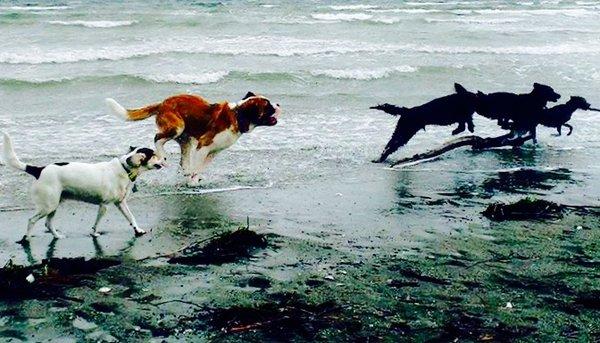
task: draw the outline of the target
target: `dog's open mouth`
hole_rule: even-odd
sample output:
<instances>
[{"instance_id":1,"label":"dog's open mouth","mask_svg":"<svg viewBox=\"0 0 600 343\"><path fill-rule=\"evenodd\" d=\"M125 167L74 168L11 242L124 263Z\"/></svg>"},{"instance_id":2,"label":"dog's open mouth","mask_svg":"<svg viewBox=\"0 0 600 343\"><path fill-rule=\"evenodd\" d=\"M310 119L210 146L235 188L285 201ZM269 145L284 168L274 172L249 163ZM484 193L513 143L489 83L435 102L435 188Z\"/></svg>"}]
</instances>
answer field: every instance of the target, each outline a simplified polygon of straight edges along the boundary
<instances>
[{"instance_id":1,"label":"dog's open mouth","mask_svg":"<svg viewBox=\"0 0 600 343\"><path fill-rule=\"evenodd\" d=\"M272 115L264 119L264 125L268 126L272 126L276 125L278 121L278 117L281 113L281 109L278 107L276 107L274 112Z\"/></svg>"},{"instance_id":2,"label":"dog's open mouth","mask_svg":"<svg viewBox=\"0 0 600 343\"><path fill-rule=\"evenodd\" d=\"M277 124L277 118L273 116L267 119L267 121L266 125L269 126L273 126Z\"/></svg>"}]
</instances>

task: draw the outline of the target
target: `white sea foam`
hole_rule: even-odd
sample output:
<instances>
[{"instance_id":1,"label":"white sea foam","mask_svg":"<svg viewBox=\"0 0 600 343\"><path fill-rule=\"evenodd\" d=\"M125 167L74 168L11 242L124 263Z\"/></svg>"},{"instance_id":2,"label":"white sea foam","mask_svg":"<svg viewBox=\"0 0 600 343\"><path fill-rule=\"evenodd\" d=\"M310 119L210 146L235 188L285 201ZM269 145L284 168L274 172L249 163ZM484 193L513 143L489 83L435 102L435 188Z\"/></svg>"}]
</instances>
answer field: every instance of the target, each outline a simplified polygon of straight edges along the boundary
<instances>
[{"instance_id":1,"label":"white sea foam","mask_svg":"<svg viewBox=\"0 0 600 343\"><path fill-rule=\"evenodd\" d=\"M398 17L376 17L372 15L363 13L319 13L310 15L312 18L318 20L311 23L336 22L359 21L365 21L377 23L391 24L396 23L401 21L402 19ZM305 21L304 24L309 24L312 22Z\"/></svg>"},{"instance_id":2,"label":"white sea foam","mask_svg":"<svg viewBox=\"0 0 600 343\"><path fill-rule=\"evenodd\" d=\"M425 21L430 23L441 22L450 22L470 24L496 24L513 23L517 22L522 21L522 19L514 18L488 18L473 17L469 18L425 18Z\"/></svg>"},{"instance_id":3,"label":"white sea foam","mask_svg":"<svg viewBox=\"0 0 600 343\"><path fill-rule=\"evenodd\" d=\"M67 9L70 7L68 6L35 6L31 5L33 6L0 6L0 10L22 11L41 11L56 10Z\"/></svg>"},{"instance_id":4,"label":"white sea foam","mask_svg":"<svg viewBox=\"0 0 600 343\"><path fill-rule=\"evenodd\" d=\"M565 8L563 9L485 9L473 10L473 12L481 14L517 15L561 15L575 17L594 15L598 15L598 11L590 11L589 9L579 8Z\"/></svg>"},{"instance_id":5,"label":"white sea foam","mask_svg":"<svg viewBox=\"0 0 600 343\"><path fill-rule=\"evenodd\" d=\"M513 46L491 47L484 46L480 47L456 46L429 46L413 47L411 50L419 52L430 53L466 54L473 53L502 54L514 54L537 55L557 55L577 53L600 53L600 46L592 44L580 44L564 43L566 44L561 44L538 46Z\"/></svg>"},{"instance_id":6,"label":"white sea foam","mask_svg":"<svg viewBox=\"0 0 600 343\"><path fill-rule=\"evenodd\" d=\"M408 73L417 71L417 68L405 65L403 66L388 68L381 68L367 69L363 68L353 69L327 69L311 71L311 74L317 76L325 76L333 78L342 79L369 80L388 77L394 73Z\"/></svg>"},{"instance_id":7,"label":"white sea foam","mask_svg":"<svg viewBox=\"0 0 600 343\"><path fill-rule=\"evenodd\" d=\"M100 48L42 49L35 47L26 47L18 51L0 51L0 63L21 64L63 63L86 61L107 60L117 60L169 53L198 53L240 55L269 55L282 56L309 55L331 53L346 54L344 53L363 52L392 51L403 48L399 46L365 43L358 44L352 41L334 40L302 39L287 37L255 36L257 37L241 37L218 39L199 39L195 41L184 39L161 41L153 41L143 44L137 44L121 46L107 46Z\"/></svg>"},{"instance_id":8,"label":"white sea foam","mask_svg":"<svg viewBox=\"0 0 600 343\"><path fill-rule=\"evenodd\" d=\"M109 21L105 20L97 21L75 20L71 21L65 21L57 20L55 21L48 21L49 24L68 26L81 26L91 28L110 28L133 25L136 21L127 20L119 21Z\"/></svg>"},{"instance_id":9,"label":"white sea foam","mask_svg":"<svg viewBox=\"0 0 600 343\"><path fill-rule=\"evenodd\" d=\"M325 54L342 54L364 52L382 52L409 51L427 53L446 53L450 54L469 53L546 55L580 53L600 53L600 45L587 42L553 44L538 46L501 46L497 47L485 46L465 46L405 45L338 40L303 39L287 37L257 36L199 40L179 39L160 41L156 40L141 44L82 48L55 49L25 46L13 51L6 49L0 51L0 63L20 64L67 63L86 61L109 60L118 60L156 55L168 53L192 53L234 55L251 55L298 56Z\"/></svg>"},{"instance_id":10,"label":"white sea foam","mask_svg":"<svg viewBox=\"0 0 600 343\"><path fill-rule=\"evenodd\" d=\"M21 82L35 84L40 84L58 82L66 82L75 80L80 77L61 76L53 77L33 76L29 75L30 76L20 76L8 78L0 78L0 82Z\"/></svg>"},{"instance_id":11,"label":"white sea foam","mask_svg":"<svg viewBox=\"0 0 600 343\"><path fill-rule=\"evenodd\" d=\"M373 9L378 7L379 6L371 5L358 4L356 5L333 5L328 7L334 10L340 10L338 11L345 10L356 10Z\"/></svg>"},{"instance_id":12,"label":"white sea foam","mask_svg":"<svg viewBox=\"0 0 600 343\"><path fill-rule=\"evenodd\" d=\"M230 73L227 71L215 71L213 72L183 73L173 74L166 74L146 75L148 74L136 75L136 76L141 78L147 80L159 83L170 83L193 84L203 84L214 83L219 81L226 77Z\"/></svg>"},{"instance_id":13,"label":"white sea foam","mask_svg":"<svg viewBox=\"0 0 600 343\"><path fill-rule=\"evenodd\" d=\"M317 13L310 16L315 19L329 21L354 21L369 20L374 16L368 14L362 13Z\"/></svg>"},{"instance_id":14,"label":"white sea foam","mask_svg":"<svg viewBox=\"0 0 600 343\"><path fill-rule=\"evenodd\" d=\"M376 23L393 24L402 21L402 19L401 18L389 17L378 17L380 18L375 18L371 19L371 21Z\"/></svg>"},{"instance_id":15,"label":"white sea foam","mask_svg":"<svg viewBox=\"0 0 600 343\"><path fill-rule=\"evenodd\" d=\"M389 9L371 9L367 10L368 12L375 13L406 13L410 14L429 13L433 13L442 12L442 10L438 9L429 9L409 8L393 8Z\"/></svg>"}]
</instances>

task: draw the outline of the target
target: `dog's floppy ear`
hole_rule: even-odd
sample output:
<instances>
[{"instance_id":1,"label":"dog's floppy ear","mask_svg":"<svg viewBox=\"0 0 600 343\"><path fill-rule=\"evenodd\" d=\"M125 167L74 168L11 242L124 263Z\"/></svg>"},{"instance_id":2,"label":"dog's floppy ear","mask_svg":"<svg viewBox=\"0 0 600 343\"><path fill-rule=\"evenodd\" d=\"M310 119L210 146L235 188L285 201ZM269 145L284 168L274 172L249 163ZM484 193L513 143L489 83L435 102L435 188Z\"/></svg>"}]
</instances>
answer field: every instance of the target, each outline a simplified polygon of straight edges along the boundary
<instances>
[{"instance_id":1,"label":"dog's floppy ear","mask_svg":"<svg viewBox=\"0 0 600 343\"><path fill-rule=\"evenodd\" d=\"M535 88L539 88L541 85L542 87L542 85L536 82L536 83L533 84L534 89Z\"/></svg>"},{"instance_id":2,"label":"dog's floppy ear","mask_svg":"<svg viewBox=\"0 0 600 343\"><path fill-rule=\"evenodd\" d=\"M130 146L129 148L129 152L132 152L138 148L134 146Z\"/></svg>"},{"instance_id":3,"label":"dog's floppy ear","mask_svg":"<svg viewBox=\"0 0 600 343\"><path fill-rule=\"evenodd\" d=\"M251 97L254 97L255 95L254 93L249 91L244 97L242 100L245 100Z\"/></svg>"},{"instance_id":4,"label":"dog's floppy ear","mask_svg":"<svg viewBox=\"0 0 600 343\"><path fill-rule=\"evenodd\" d=\"M238 114L237 118L239 131L243 133L248 132L250 128L250 124L258 117L257 108L254 106L249 107L247 106L243 106L238 109Z\"/></svg>"}]
</instances>

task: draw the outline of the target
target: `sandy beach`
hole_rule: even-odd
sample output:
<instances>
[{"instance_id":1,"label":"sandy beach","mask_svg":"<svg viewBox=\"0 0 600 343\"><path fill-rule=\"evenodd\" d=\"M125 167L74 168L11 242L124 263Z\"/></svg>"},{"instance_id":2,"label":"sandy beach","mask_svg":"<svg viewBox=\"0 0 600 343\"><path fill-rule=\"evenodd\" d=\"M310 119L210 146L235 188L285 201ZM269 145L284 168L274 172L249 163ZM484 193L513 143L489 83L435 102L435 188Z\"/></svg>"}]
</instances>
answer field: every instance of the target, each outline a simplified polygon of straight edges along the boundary
<instances>
[{"instance_id":1,"label":"sandy beach","mask_svg":"<svg viewBox=\"0 0 600 343\"><path fill-rule=\"evenodd\" d=\"M52 258L115 259L119 264L83 276L83 281L69 282L47 289L50 294L5 298L0 311L2 340L15 341L58 339L66 341L91 340L222 340L227 341L268 340L357 340L422 340L455 338L471 340L495 340L501 337L531 341L552 339L566 335L592 340L598 338L597 313L598 272L597 229L600 220L596 209L568 213L561 219L491 222L480 214L494 200L475 195L496 180L511 177L517 186L522 177L529 182L536 173L539 183L501 191L507 199L523 199L522 192L546 193L571 182L566 171L517 170L492 174L487 178L473 182L471 197L461 192L424 192L419 180L424 172L416 170L394 171L375 166L361 170L278 188L249 189L217 192L192 188L186 192L209 192L205 194L184 194L136 196L130 204L150 233L136 240L116 210L109 211L102 236L94 240L89 234L94 207L70 202L55 223L68 238L56 241L39 228L28 247L14 243L22 234L29 210L2 212L3 229L1 238L3 263L10 259L17 265L35 265ZM228 263L193 266L168 263L169 257L193 243L205 245L220 234L244 226L248 217L251 231L265 235L269 246L252 250L251 257ZM299 324L277 311L315 311ZM98 291L105 286L111 290L106 293Z\"/></svg>"}]
</instances>

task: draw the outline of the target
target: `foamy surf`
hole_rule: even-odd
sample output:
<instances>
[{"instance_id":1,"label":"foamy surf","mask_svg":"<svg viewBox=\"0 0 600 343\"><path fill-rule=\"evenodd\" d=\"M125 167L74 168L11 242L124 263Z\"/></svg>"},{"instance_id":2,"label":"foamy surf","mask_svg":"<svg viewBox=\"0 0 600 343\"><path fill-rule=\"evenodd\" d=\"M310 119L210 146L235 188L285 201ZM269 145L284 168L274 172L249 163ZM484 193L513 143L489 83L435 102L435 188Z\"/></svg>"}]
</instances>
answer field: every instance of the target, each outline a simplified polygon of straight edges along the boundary
<instances>
[{"instance_id":1,"label":"foamy surf","mask_svg":"<svg viewBox=\"0 0 600 343\"><path fill-rule=\"evenodd\" d=\"M592 44L586 41L532 46L470 46L460 45L446 46L406 44L394 44L363 42L343 40L307 39L288 37L258 36L240 36L232 38L209 38L194 40L187 40L175 39L163 41L154 40L141 44L106 46L94 48L42 49L34 46L30 47L24 47L11 51L4 50L0 52L0 63L20 64L69 63L88 61L113 61L172 53L196 54L232 55L237 56L250 55L287 57L296 56L306 56L322 54L344 54L364 52L377 52L384 53L388 52L407 51L427 53L454 54L484 53L491 54L516 54L545 55L583 53L600 53L600 44Z\"/></svg>"},{"instance_id":2,"label":"foamy surf","mask_svg":"<svg viewBox=\"0 0 600 343\"><path fill-rule=\"evenodd\" d=\"M355 5L332 5L328 7L330 8L337 11L348 10L358 10L371 9L378 8L378 6L374 5L370 5L359 4Z\"/></svg>"},{"instance_id":3,"label":"foamy surf","mask_svg":"<svg viewBox=\"0 0 600 343\"><path fill-rule=\"evenodd\" d=\"M355 21L368 20L373 18L373 16L368 14L360 13L318 13L310 15L312 18L320 20L331 21Z\"/></svg>"},{"instance_id":4,"label":"foamy surf","mask_svg":"<svg viewBox=\"0 0 600 343\"><path fill-rule=\"evenodd\" d=\"M26 47L13 52L7 51L0 52L0 63L17 64L70 63L74 62L103 60L112 61L171 53L237 55L268 55L284 57L312 55L330 53L343 54L361 52L394 51L402 48L403 46L367 43L358 44L352 41L340 40L306 39L290 37L258 36L240 36L232 38L209 38L193 40L174 39L168 40L152 40L142 44L106 46L99 48L93 48L49 49L45 50L34 47Z\"/></svg>"},{"instance_id":5,"label":"foamy surf","mask_svg":"<svg viewBox=\"0 0 600 343\"><path fill-rule=\"evenodd\" d=\"M29 6L0 6L0 11L4 10L17 11L50 11L66 9L71 8L68 6L63 5L51 6L40 6L33 5Z\"/></svg>"},{"instance_id":6,"label":"foamy surf","mask_svg":"<svg viewBox=\"0 0 600 343\"><path fill-rule=\"evenodd\" d=\"M117 21L112 21L104 20L98 21L76 20L68 21L56 20L48 21L48 23L53 25L72 26L77 26L91 28L112 28L126 26L130 26L136 23L136 21L129 20Z\"/></svg>"},{"instance_id":7,"label":"foamy surf","mask_svg":"<svg viewBox=\"0 0 600 343\"><path fill-rule=\"evenodd\" d=\"M213 72L182 73L173 74L167 73L168 74L148 75L135 75L138 77L150 81L160 83L168 83L191 84L203 84L214 83L219 81L225 78L230 73L227 71L217 71Z\"/></svg>"},{"instance_id":8,"label":"foamy surf","mask_svg":"<svg viewBox=\"0 0 600 343\"><path fill-rule=\"evenodd\" d=\"M370 80L385 78L390 76L395 73L409 73L416 72L417 68L410 66L398 66L400 67L367 69L366 68L352 69L334 69L316 70L309 72L315 76L324 76L339 79Z\"/></svg>"}]
</instances>

